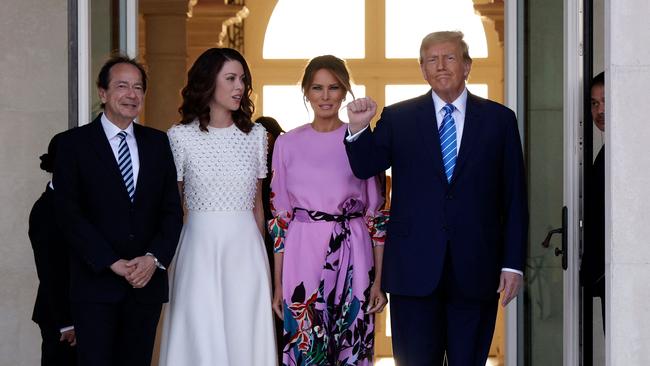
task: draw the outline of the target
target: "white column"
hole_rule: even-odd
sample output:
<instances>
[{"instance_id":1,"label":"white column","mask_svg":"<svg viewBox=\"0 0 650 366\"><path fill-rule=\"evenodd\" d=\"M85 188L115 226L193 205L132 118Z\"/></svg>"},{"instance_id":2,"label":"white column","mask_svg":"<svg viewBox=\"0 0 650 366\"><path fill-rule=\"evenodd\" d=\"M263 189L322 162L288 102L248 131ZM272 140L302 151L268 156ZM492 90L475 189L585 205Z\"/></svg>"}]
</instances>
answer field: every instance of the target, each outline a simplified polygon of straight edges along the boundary
<instances>
[{"instance_id":1,"label":"white column","mask_svg":"<svg viewBox=\"0 0 650 366\"><path fill-rule=\"evenodd\" d=\"M146 40L144 59L148 68L148 79L144 124L165 131L181 118L177 110L181 103L180 92L185 83L187 52L186 26L188 14L191 10L190 2L186 0L141 0L139 4L140 10L144 17Z\"/></svg>"},{"instance_id":2,"label":"white column","mask_svg":"<svg viewBox=\"0 0 650 366\"><path fill-rule=\"evenodd\" d=\"M38 283L32 250L27 234L29 213L35 200L41 195L50 176L39 169L39 156L46 152L49 140L56 133L66 130L68 126L68 12L66 0L25 0L2 3L0 13L0 44L3 50L0 59L0 289L0 365L24 366L39 365L41 338L39 328L31 319Z\"/></svg>"},{"instance_id":3,"label":"white column","mask_svg":"<svg viewBox=\"0 0 650 366\"><path fill-rule=\"evenodd\" d=\"M647 0L605 0L606 142L606 271L607 303L606 340L607 366L646 365L650 364L650 152L648 146L650 139L650 106L648 92L650 85L650 23L648 19L650 4Z\"/></svg>"}]
</instances>

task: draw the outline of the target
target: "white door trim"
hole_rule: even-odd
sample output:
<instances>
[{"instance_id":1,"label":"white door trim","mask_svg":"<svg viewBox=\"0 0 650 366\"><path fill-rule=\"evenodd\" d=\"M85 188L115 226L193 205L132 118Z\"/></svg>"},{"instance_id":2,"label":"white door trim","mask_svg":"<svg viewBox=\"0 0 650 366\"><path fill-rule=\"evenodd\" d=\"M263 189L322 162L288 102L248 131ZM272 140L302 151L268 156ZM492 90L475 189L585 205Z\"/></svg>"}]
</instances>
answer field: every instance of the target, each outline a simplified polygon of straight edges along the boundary
<instances>
[{"instance_id":1,"label":"white door trim","mask_svg":"<svg viewBox=\"0 0 650 366\"><path fill-rule=\"evenodd\" d=\"M138 49L138 4L138 0L124 0L123 2L126 13L126 20L125 18L126 28L125 30L126 34L126 49L124 50L129 57L133 58L137 57Z\"/></svg>"},{"instance_id":2,"label":"white door trim","mask_svg":"<svg viewBox=\"0 0 650 366\"><path fill-rule=\"evenodd\" d=\"M90 0L78 0L77 7L77 60L78 118L78 126L84 125L90 122L91 104L91 93L96 91L90 87L91 83L95 76L90 74L91 56L91 2ZM119 21L120 27L119 32L125 34L126 45L121 45L121 52L126 53L128 56L133 58L137 56L138 46L137 42L138 38L138 0L120 1L120 13L118 16L126 18Z\"/></svg>"},{"instance_id":3,"label":"white door trim","mask_svg":"<svg viewBox=\"0 0 650 366\"><path fill-rule=\"evenodd\" d=\"M77 4L77 77L78 100L77 105L78 115L78 127L89 123L90 107L90 55L91 51L90 32L91 27L90 20L90 0L79 0Z\"/></svg>"},{"instance_id":4,"label":"white door trim","mask_svg":"<svg viewBox=\"0 0 650 366\"><path fill-rule=\"evenodd\" d=\"M523 142L524 131L523 126L523 115L519 115L517 112L519 92L518 83L519 78L518 61L518 5L518 1L506 1L504 11L505 26L504 35L504 100L506 105L518 115L518 119L520 134ZM518 354L523 361L523 352L519 354L518 349L519 339L523 334L520 335L518 331L518 317L518 313L523 313L522 289L519 296L506 307L504 315L505 321L505 365L518 365Z\"/></svg>"},{"instance_id":5,"label":"white door trim","mask_svg":"<svg viewBox=\"0 0 650 366\"><path fill-rule=\"evenodd\" d=\"M579 270L580 206L580 167L582 152L580 122L582 118L582 41L583 31L581 2L564 1L564 52L563 73L564 99L563 120L564 152L563 159L564 203L567 207L567 252L568 268L563 275L563 366L579 365L580 357L579 338ZM518 37L521 24L518 24L519 16L518 1L506 1L504 10L505 26L504 58L505 64L504 100L507 106L517 113L517 109L522 92L519 65ZM506 331L506 342L505 365L524 365L522 344L522 322L523 302L520 296L516 306L512 304L505 309ZM524 136L524 115L518 115L520 133ZM558 213L563 208L557 207Z\"/></svg>"},{"instance_id":6,"label":"white door trim","mask_svg":"<svg viewBox=\"0 0 650 366\"><path fill-rule=\"evenodd\" d=\"M582 148L580 143L583 99L582 92L583 57L582 52L583 27L582 16L582 1L564 1L564 61L563 65L564 95L563 123L564 127L564 203L568 209L566 233L567 237L567 253L568 267L563 276L564 289L563 300L564 304L563 321L563 366L579 365L580 359L579 297L580 293L579 280L580 198L580 164L582 157Z\"/></svg>"}]
</instances>

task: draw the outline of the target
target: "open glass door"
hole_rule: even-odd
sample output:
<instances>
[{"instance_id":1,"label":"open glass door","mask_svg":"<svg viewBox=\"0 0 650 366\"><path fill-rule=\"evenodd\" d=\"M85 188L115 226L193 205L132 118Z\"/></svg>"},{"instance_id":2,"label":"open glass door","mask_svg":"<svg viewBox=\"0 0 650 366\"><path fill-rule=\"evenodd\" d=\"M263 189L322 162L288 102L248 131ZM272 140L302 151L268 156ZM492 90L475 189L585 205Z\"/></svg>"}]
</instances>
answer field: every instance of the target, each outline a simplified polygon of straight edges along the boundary
<instances>
[{"instance_id":1,"label":"open glass door","mask_svg":"<svg viewBox=\"0 0 650 366\"><path fill-rule=\"evenodd\" d=\"M519 38L518 47L522 47L518 67L523 68L524 81L519 85L523 94L518 107L525 133L524 145L528 174L530 218L529 245L523 301L523 332L518 364L534 366L559 365L579 365L579 320L578 253L580 235L581 137L581 61L580 46L581 28L579 4L560 0L519 1L518 21L523 22L523 33Z\"/></svg>"},{"instance_id":2,"label":"open glass door","mask_svg":"<svg viewBox=\"0 0 650 366\"><path fill-rule=\"evenodd\" d=\"M70 97L77 105L72 107L77 110L76 116L71 116L75 121L71 127L84 125L90 122L99 112L99 104L95 83L95 78L104 62L110 57L113 52L119 52L135 58L137 49L137 29L138 15L137 10L138 0L80 0L69 3L75 8L72 12L76 14L76 36L77 54L72 63L72 70L76 75L76 81L77 87L73 89L75 94Z\"/></svg>"}]
</instances>

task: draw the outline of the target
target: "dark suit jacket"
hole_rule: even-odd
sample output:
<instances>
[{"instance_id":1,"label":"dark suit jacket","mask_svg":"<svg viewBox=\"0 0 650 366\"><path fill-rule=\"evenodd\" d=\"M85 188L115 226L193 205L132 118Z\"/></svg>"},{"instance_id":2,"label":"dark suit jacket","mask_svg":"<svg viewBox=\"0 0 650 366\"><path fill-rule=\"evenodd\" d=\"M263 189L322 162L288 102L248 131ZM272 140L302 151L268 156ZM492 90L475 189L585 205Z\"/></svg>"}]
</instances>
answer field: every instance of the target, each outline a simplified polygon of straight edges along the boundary
<instances>
[{"instance_id":1,"label":"dark suit jacket","mask_svg":"<svg viewBox=\"0 0 650 366\"><path fill-rule=\"evenodd\" d=\"M604 161L605 151L604 145L597 155L590 173L590 186L585 203L585 213L587 220L587 224L585 228L585 238L584 249L581 268L581 279L583 285L592 296L604 296L605 290L605 205L605 165Z\"/></svg>"},{"instance_id":2,"label":"dark suit jacket","mask_svg":"<svg viewBox=\"0 0 650 366\"><path fill-rule=\"evenodd\" d=\"M68 247L65 243L62 232L55 222L54 191L48 186L45 191L35 203L29 217L29 228L28 232L34 254L36 268L39 280L39 286L32 316L32 320L43 327L57 329L73 325L70 313L69 284Z\"/></svg>"},{"instance_id":3,"label":"dark suit jacket","mask_svg":"<svg viewBox=\"0 0 650 366\"><path fill-rule=\"evenodd\" d=\"M522 150L515 115L511 110L497 103L468 94L463 136L452 181L448 183L444 172L432 94L430 93L385 108L374 131L365 130L355 142L345 144L353 172L359 179L366 179L392 166L392 200L384 256L383 287L388 292L401 295L422 296L430 294L438 286L447 255L450 260L454 280L463 295L473 299L490 299L495 296L501 268L505 267L523 271L526 252L528 215Z\"/></svg>"},{"instance_id":4,"label":"dark suit jacket","mask_svg":"<svg viewBox=\"0 0 650 366\"><path fill-rule=\"evenodd\" d=\"M134 124L134 135L137 142L140 166L133 204L129 198L115 158L98 117L92 123L69 131L63 135L59 144L54 176L54 183L60 222L72 249L71 262L71 297L73 301L106 302L118 302L132 291L136 301L147 303L160 303L168 300L167 271L157 270L147 285L141 289L133 289L124 278L118 276L111 271L110 265L120 259L131 259L149 252L155 255L164 266L169 265L175 252L182 225L182 212L176 180L176 171L166 134L154 129Z\"/></svg>"}]
</instances>

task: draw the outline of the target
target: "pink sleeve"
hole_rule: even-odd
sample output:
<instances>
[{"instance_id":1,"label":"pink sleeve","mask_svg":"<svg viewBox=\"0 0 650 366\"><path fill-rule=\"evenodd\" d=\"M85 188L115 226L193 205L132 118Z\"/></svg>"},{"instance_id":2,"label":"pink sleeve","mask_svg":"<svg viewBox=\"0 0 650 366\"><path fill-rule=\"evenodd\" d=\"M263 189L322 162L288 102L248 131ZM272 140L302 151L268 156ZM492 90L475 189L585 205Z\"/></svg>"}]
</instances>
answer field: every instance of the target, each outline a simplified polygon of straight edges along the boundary
<instances>
[{"instance_id":1,"label":"pink sleeve","mask_svg":"<svg viewBox=\"0 0 650 366\"><path fill-rule=\"evenodd\" d=\"M268 230L274 241L274 253L279 253L284 251L284 239L290 222L292 218L292 208L289 201L289 197L286 188L286 168L284 164L283 151L283 136L279 136L275 143L272 160L272 174L270 200L271 210L274 217L268 223Z\"/></svg>"},{"instance_id":2,"label":"pink sleeve","mask_svg":"<svg viewBox=\"0 0 650 366\"><path fill-rule=\"evenodd\" d=\"M386 232L386 224L388 221L389 215L388 210L380 210L384 202L384 198L382 194L382 190L379 186L380 182L375 176L365 181L366 191L367 207L365 217L366 222L370 236L372 240L373 246L383 245L385 240Z\"/></svg>"}]
</instances>

